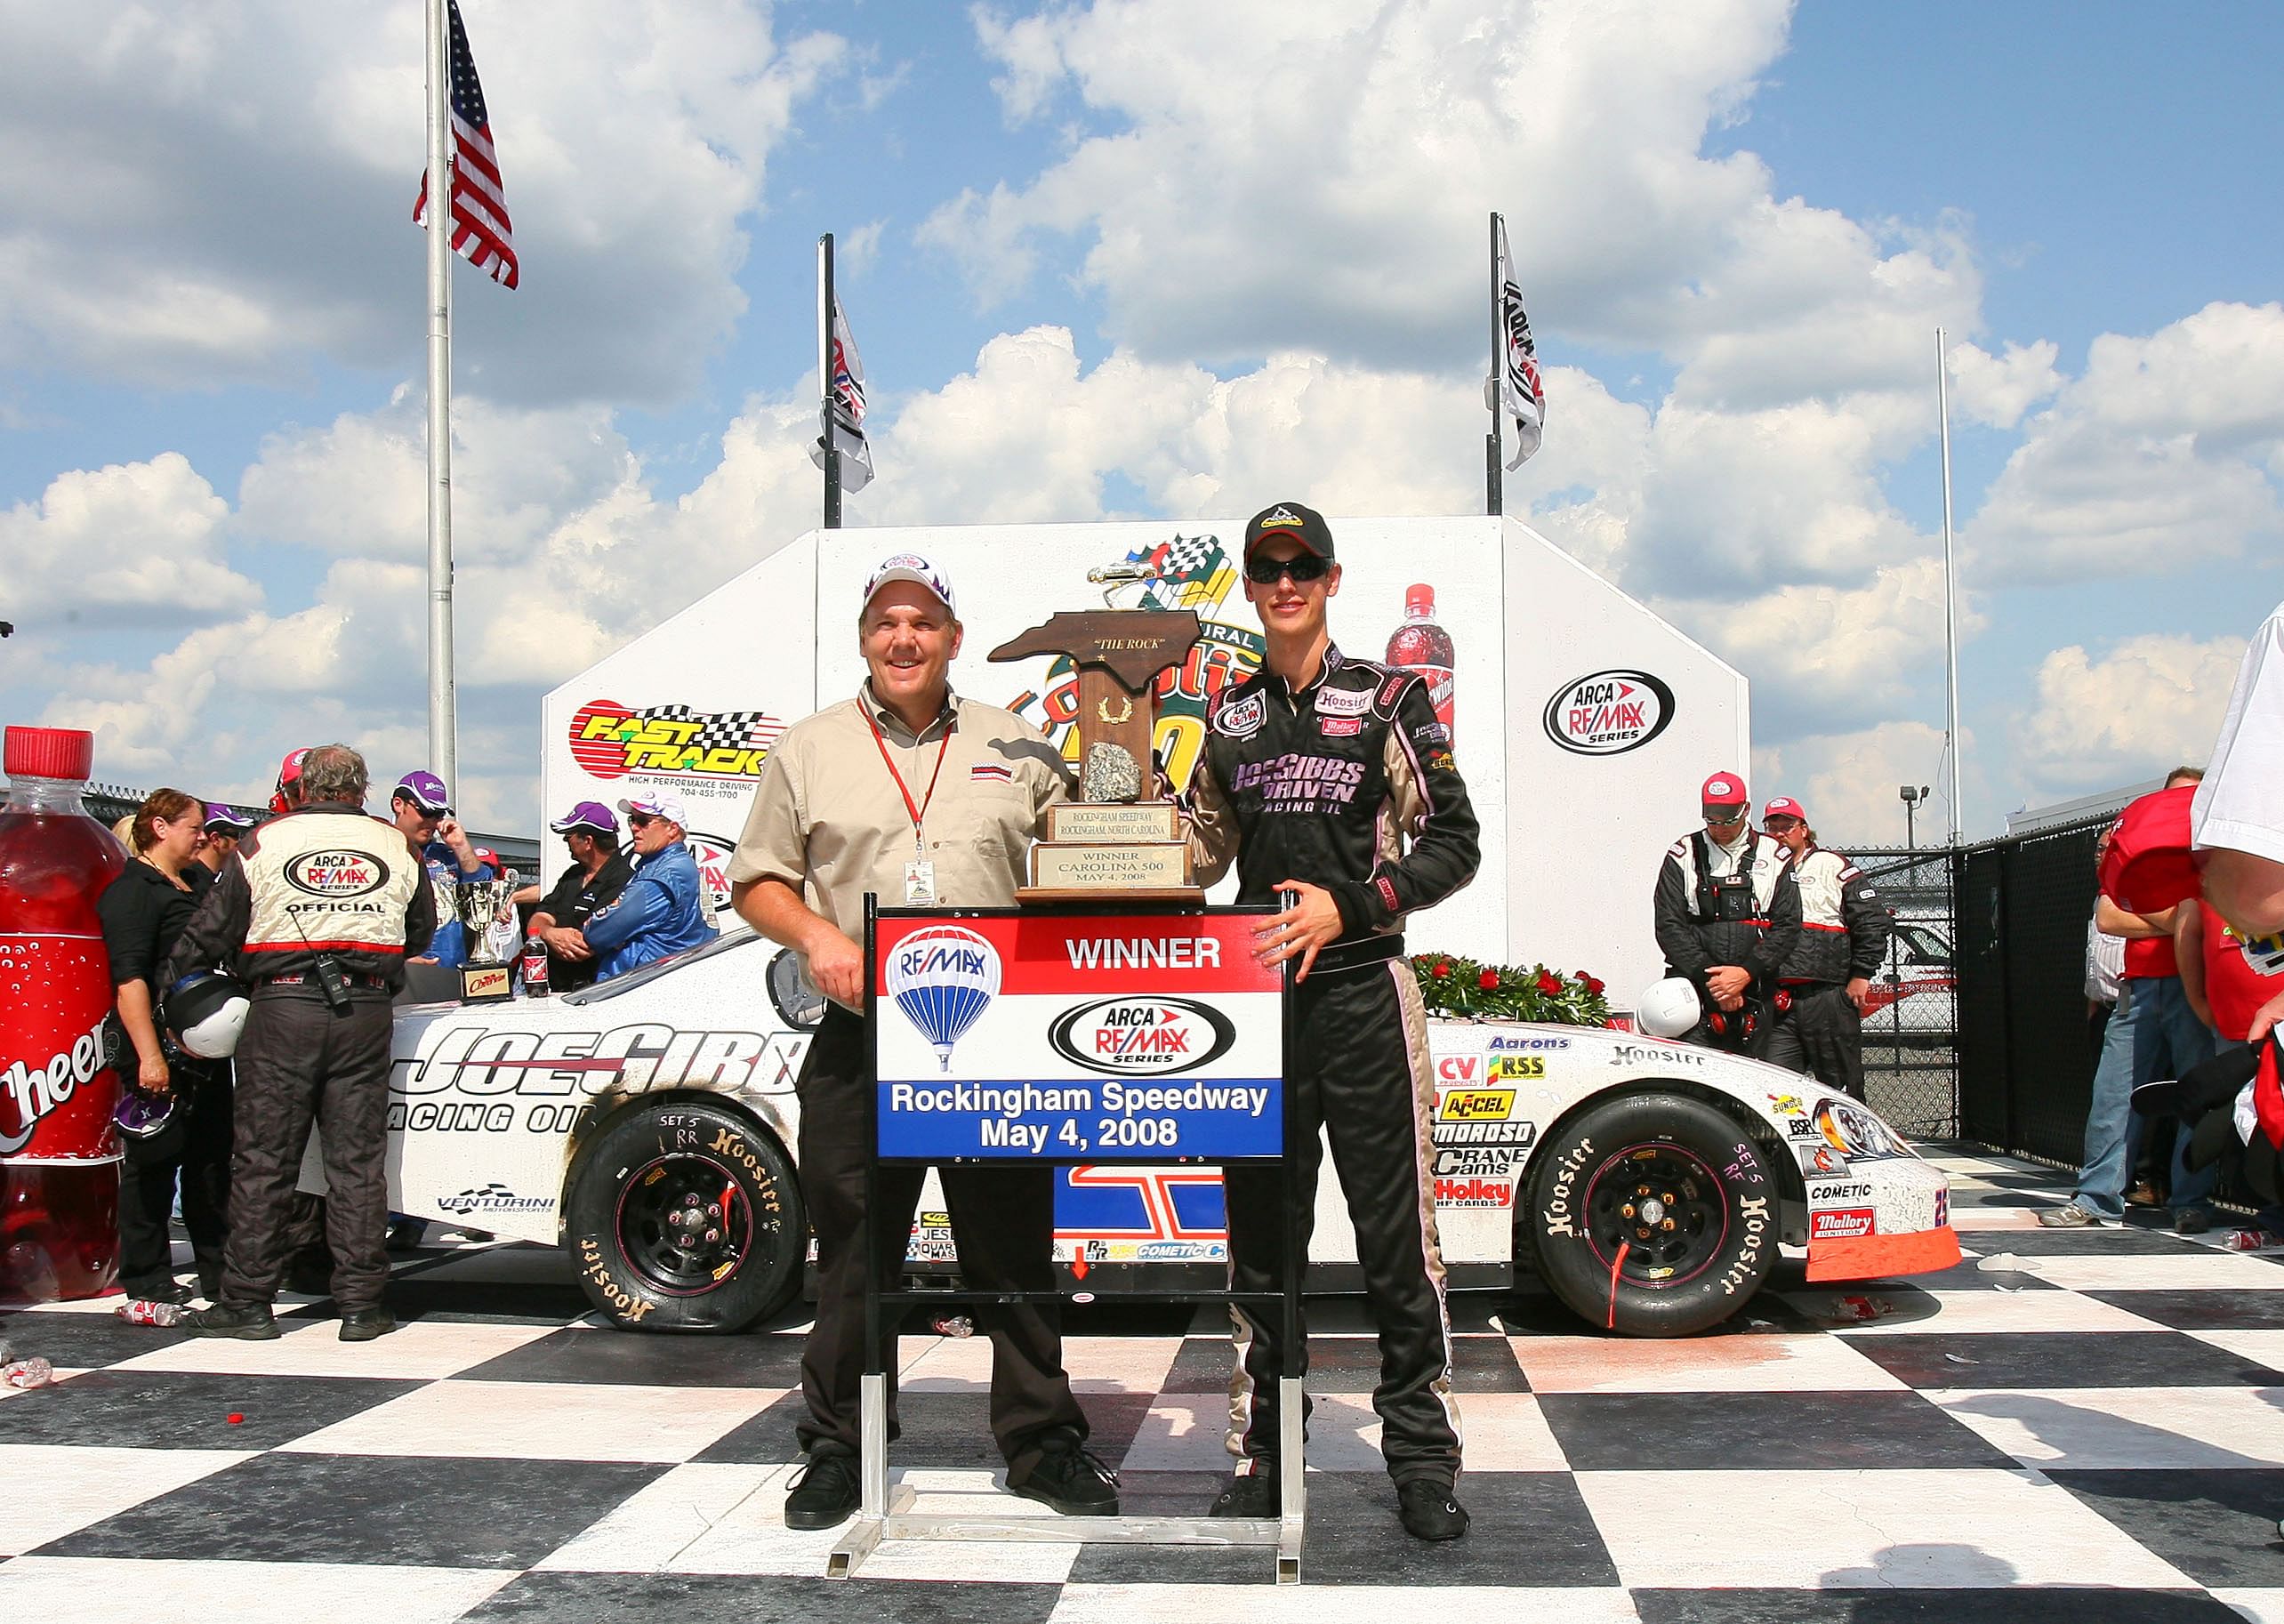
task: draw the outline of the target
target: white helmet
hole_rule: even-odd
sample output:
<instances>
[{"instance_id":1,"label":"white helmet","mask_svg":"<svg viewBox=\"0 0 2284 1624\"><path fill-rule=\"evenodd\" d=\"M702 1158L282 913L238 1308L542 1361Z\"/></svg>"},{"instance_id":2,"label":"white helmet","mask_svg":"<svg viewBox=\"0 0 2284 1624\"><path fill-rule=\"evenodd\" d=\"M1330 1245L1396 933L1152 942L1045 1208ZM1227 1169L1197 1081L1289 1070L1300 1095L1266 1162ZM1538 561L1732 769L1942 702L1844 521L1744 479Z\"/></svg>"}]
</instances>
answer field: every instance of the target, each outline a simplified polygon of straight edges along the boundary
<instances>
[{"instance_id":1,"label":"white helmet","mask_svg":"<svg viewBox=\"0 0 2284 1624\"><path fill-rule=\"evenodd\" d=\"M1635 1014L1636 1029L1645 1035L1666 1039L1679 1038L1693 1029L1702 1018L1701 1005L1694 985L1686 978L1670 977L1653 984L1639 995Z\"/></svg>"},{"instance_id":2,"label":"white helmet","mask_svg":"<svg viewBox=\"0 0 2284 1624\"><path fill-rule=\"evenodd\" d=\"M167 993L164 1002L165 1017L183 1049L195 1057L208 1059L228 1058L234 1053L250 1009L245 985L234 976L220 970L201 970L181 978Z\"/></svg>"}]
</instances>

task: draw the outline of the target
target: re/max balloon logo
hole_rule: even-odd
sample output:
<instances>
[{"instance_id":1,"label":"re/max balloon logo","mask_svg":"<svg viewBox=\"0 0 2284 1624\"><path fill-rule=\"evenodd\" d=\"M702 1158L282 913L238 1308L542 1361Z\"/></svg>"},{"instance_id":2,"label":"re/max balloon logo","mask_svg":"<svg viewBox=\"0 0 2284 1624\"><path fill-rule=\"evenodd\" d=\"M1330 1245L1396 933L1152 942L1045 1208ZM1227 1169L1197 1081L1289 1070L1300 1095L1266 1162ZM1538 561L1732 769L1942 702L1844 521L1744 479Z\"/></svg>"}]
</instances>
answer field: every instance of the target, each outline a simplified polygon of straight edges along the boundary
<instances>
[{"instance_id":1,"label":"re/max balloon logo","mask_svg":"<svg viewBox=\"0 0 2284 1624\"><path fill-rule=\"evenodd\" d=\"M946 925L925 928L905 938L892 953L886 969L885 989L898 1009L934 1047L942 1070L948 1072L953 1048L1000 991L1002 971L997 952L987 939L964 928Z\"/></svg>"}]
</instances>

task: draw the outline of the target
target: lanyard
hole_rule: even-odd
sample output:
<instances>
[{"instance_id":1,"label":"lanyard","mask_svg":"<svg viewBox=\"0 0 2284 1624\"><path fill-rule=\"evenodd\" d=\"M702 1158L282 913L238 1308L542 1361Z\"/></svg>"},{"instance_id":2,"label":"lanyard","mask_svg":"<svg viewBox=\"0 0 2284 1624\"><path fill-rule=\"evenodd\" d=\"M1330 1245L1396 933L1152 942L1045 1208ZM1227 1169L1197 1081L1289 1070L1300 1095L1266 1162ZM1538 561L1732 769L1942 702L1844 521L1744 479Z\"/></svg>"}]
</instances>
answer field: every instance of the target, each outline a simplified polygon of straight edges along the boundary
<instances>
[{"instance_id":1,"label":"lanyard","mask_svg":"<svg viewBox=\"0 0 2284 1624\"><path fill-rule=\"evenodd\" d=\"M938 756L925 795L916 805L902 776L886 748L885 738L868 703L865 706L865 718L881 758L902 795L913 824L916 855L923 851L922 824L927 808L931 802L948 747L952 727L948 722L939 747Z\"/></svg>"}]
</instances>

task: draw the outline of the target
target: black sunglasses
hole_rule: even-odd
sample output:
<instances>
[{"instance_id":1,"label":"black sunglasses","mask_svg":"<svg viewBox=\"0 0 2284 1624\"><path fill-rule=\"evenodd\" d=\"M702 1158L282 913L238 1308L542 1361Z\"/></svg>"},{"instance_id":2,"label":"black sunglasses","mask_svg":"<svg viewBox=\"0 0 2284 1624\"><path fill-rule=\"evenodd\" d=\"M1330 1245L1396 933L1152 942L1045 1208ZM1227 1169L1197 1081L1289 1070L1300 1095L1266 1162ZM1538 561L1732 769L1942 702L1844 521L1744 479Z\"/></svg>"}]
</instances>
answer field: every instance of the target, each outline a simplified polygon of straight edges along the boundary
<instances>
[{"instance_id":1,"label":"black sunglasses","mask_svg":"<svg viewBox=\"0 0 2284 1624\"><path fill-rule=\"evenodd\" d=\"M1303 553L1288 559L1277 559L1257 556L1247 562L1244 571L1249 580L1258 584L1274 584L1282 575L1289 574L1297 585L1311 583L1325 576L1331 568L1331 561L1312 553Z\"/></svg>"},{"instance_id":2,"label":"black sunglasses","mask_svg":"<svg viewBox=\"0 0 2284 1624\"><path fill-rule=\"evenodd\" d=\"M637 813L630 813L627 816L628 826L633 830L640 830L655 820L653 816Z\"/></svg>"}]
</instances>

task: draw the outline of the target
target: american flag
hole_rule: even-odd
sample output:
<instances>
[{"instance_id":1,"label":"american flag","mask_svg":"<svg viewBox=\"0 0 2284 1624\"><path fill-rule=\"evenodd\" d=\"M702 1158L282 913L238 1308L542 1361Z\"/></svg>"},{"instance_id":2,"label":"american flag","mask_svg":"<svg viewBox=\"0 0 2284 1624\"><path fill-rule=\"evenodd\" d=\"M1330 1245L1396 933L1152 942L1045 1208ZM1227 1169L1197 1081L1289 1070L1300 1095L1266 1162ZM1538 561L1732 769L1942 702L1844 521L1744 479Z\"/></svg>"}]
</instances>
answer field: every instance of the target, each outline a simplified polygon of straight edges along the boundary
<instances>
[{"instance_id":1,"label":"american flag","mask_svg":"<svg viewBox=\"0 0 2284 1624\"><path fill-rule=\"evenodd\" d=\"M519 269L483 93L455 0L449 0L452 149L454 152L452 197L452 249L511 290L519 285ZM413 219L423 224L430 179L424 170Z\"/></svg>"}]
</instances>

